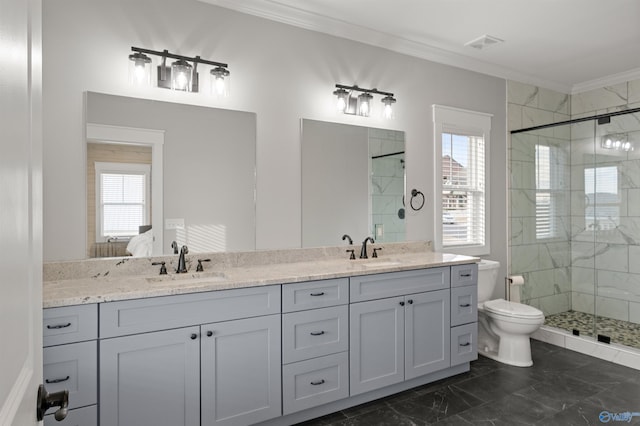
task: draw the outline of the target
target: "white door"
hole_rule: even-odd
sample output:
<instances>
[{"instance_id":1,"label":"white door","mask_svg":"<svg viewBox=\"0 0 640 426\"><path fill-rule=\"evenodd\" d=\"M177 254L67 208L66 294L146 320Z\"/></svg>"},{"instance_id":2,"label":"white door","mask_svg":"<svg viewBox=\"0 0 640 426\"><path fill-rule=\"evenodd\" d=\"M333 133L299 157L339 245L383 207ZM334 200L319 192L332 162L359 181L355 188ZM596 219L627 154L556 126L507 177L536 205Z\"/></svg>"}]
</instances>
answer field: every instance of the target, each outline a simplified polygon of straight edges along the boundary
<instances>
[{"instance_id":1,"label":"white door","mask_svg":"<svg viewBox=\"0 0 640 426\"><path fill-rule=\"evenodd\" d=\"M41 0L0 0L0 140L0 343L0 425L36 425L36 401L37 389L42 380L42 159L41 103L42 99L41 80L42 62L41 43Z\"/></svg>"}]
</instances>

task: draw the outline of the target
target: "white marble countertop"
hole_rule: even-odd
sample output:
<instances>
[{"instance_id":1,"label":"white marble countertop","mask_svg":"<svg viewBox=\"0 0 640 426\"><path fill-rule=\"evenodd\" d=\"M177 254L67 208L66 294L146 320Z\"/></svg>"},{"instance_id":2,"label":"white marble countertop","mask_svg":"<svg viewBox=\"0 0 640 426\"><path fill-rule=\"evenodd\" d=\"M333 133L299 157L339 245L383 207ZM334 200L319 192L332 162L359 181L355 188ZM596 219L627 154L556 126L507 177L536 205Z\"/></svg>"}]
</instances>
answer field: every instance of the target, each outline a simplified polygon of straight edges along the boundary
<instances>
[{"instance_id":1,"label":"white marble countertop","mask_svg":"<svg viewBox=\"0 0 640 426\"><path fill-rule=\"evenodd\" d=\"M458 255L424 251L416 253L401 253L364 260L331 259L282 263L262 264L254 266L229 267L207 263L204 272L191 272L183 274L153 275L104 276L53 280L45 281L43 287L43 308L115 301L160 296L289 283L363 275L478 262L478 258Z\"/></svg>"}]
</instances>

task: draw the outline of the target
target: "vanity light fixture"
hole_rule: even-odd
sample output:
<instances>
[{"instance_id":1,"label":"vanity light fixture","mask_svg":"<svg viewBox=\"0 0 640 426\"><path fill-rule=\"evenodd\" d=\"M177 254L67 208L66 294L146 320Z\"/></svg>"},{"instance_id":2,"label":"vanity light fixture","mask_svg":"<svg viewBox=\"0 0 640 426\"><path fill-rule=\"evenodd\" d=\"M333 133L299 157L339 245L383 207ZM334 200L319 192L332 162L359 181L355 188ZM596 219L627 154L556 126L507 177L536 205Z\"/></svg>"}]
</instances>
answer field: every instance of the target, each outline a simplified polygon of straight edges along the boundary
<instances>
[{"instance_id":1,"label":"vanity light fixture","mask_svg":"<svg viewBox=\"0 0 640 426\"><path fill-rule=\"evenodd\" d=\"M605 149L609 149L628 152L634 150L633 144L629 141L626 134L609 134L611 135L606 135L601 138L601 147Z\"/></svg>"},{"instance_id":2,"label":"vanity light fixture","mask_svg":"<svg viewBox=\"0 0 640 426\"><path fill-rule=\"evenodd\" d=\"M356 85L348 86L340 84L335 84L336 89L333 93L337 98L337 110L342 113L354 115L359 115L367 117L371 115L373 94L384 95L382 102L384 106L382 114L384 118L390 119L393 118L393 105L396 101L393 93L380 91L376 88L370 89L361 88ZM356 96L353 92L361 92L361 94Z\"/></svg>"},{"instance_id":3,"label":"vanity light fixture","mask_svg":"<svg viewBox=\"0 0 640 426\"><path fill-rule=\"evenodd\" d=\"M210 72L212 79L211 83L212 93L221 96L227 96L229 92L229 80L230 74L227 64L203 59L199 56L188 57L171 53L167 50L157 51L136 47L131 47L133 54L129 55L129 81L135 85L150 85L152 61L148 55L160 56L161 61L157 68L157 86L182 91L199 92L198 64L210 65L214 67ZM167 65L167 58L176 59L171 65Z\"/></svg>"}]
</instances>

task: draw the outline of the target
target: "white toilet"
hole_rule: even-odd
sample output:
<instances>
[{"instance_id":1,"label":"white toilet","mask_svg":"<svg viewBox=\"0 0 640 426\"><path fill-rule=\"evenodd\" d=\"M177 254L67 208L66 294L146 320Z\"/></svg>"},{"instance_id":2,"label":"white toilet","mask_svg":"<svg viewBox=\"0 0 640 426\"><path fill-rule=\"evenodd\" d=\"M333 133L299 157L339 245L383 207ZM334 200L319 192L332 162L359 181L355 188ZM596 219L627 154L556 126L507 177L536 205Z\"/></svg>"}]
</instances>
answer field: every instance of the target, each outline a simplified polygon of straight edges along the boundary
<instances>
[{"instance_id":1,"label":"white toilet","mask_svg":"<svg viewBox=\"0 0 640 426\"><path fill-rule=\"evenodd\" d=\"M523 304L502 299L489 300L498 281L499 262L487 260L482 260L478 265L478 353L500 362L514 366L527 367L533 365L530 346L530 335L538 329L544 322L544 314L536 308Z\"/></svg>"}]
</instances>

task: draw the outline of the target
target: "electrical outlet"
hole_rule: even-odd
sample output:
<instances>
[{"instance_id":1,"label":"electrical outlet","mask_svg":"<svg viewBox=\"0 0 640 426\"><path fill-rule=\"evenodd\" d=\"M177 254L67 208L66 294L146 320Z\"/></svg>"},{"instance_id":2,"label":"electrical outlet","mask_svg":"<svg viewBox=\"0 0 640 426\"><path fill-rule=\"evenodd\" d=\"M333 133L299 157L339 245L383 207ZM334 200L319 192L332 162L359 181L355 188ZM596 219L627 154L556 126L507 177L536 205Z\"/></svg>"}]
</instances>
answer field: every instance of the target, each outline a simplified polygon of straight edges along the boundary
<instances>
[{"instance_id":1,"label":"electrical outlet","mask_svg":"<svg viewBox=\"0 0 640 426\"><path fill-rule=\"evenodd\" d=\"M165 219L165 229L168 230L179 229L183 229L185 225L184 220L184 218L174 218L172 219Z\"/></svg>"},{"instance_id":2,"label":"electrical outlet","mask_svg":"<svg viewBox=\"0 0 640 426\"><path fill-rule=\"evenodd\" d=\"M375 224L375 233L376 239L379 239L383 237L384 235L384 225L382 224Z\"/></svg>"}]
</instances>

